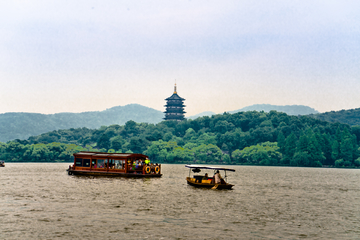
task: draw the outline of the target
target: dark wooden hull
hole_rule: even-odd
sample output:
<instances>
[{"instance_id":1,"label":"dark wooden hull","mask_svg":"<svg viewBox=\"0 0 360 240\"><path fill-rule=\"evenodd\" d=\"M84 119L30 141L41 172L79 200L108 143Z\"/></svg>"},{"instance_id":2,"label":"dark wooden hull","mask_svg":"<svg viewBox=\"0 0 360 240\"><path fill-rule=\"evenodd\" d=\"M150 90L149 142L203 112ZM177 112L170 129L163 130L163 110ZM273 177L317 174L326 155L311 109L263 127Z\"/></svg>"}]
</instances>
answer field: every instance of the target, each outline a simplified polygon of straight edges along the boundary
<instances>
[{"instance_id":1,"label":"dark wooden hull","mask_svg":"<svg viewBox=\"0 0 360 240\"><path fill-rule=\"evenodd\" d=\"M158 178L162 176L162 174L137 174L131 173L113 172L95 171L87 171L75 170L71 170L67 169L69 175L74 175L93 176L100 176L117 177L121 177L140 178Z\"/></svg>"},{"instance_id":2,"label":"dark wooden hull","mask_svg":"<svg viewBox=\"0 0 360 240\"><path fill-rule=\"evenodd\" d=\"M206 183L197 183L192 181L187 177L186 179L188 184L195 187L202 188L206 188L210 189L214 187L215 185L216 184ZM216 189L227 189L231 190L234 185L226 183L227 184L218 184Z\"/></svg>"}]
</instances>

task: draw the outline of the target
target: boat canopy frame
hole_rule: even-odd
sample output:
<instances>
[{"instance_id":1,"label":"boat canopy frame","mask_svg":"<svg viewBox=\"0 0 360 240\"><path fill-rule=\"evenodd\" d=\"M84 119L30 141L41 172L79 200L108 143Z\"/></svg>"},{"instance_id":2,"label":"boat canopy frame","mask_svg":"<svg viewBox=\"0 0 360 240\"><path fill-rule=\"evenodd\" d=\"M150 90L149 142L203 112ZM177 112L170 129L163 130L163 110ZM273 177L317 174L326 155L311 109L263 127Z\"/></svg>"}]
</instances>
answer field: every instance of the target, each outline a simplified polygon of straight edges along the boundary
<instances>
[{"instance_id":1,"label":"boat canopy frame","mask_svg":"<svg viewBox=\"0 0 360 240\"><path fill-rule=\"evenodd\" d=\"M205 169L219 170L230 171L235 172L235 169L234 169L219 167L204 166L200 165L194 165L188 164L190 165L186 165L184 166L190 168Z\"/></svg>"}]
</instances>

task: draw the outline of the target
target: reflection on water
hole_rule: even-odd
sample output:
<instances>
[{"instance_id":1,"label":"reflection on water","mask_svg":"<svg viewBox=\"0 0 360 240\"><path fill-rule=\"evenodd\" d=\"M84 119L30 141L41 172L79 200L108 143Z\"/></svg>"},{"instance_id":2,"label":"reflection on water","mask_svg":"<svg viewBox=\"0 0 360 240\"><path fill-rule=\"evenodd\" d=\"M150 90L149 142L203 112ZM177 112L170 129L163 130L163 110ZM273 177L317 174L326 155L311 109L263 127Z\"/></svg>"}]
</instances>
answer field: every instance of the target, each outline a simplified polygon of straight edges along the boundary
<instances>
[{"instance_id":1,"label":"reflection on water","mask_svg":"<svg viewBox=\"0 0 360 240\"><path fill-rule=\"evenodd\" d=\"M190 172L182 165L162 165L163 177L158 179L139 179L68 176L65 170L69 164L55 163L7 163L6 168L0 168L1 189L0 196L0 239L53 239L57 238L68 239L74 238L89 239L297 239L302 238L325 239L360 239L360 170L352 169L332 169L234 166L236 173L228 173L228 182L235 184L234 190L220 190L198 189L187 185L185 178Z\"/></svg>"}]
</instances>

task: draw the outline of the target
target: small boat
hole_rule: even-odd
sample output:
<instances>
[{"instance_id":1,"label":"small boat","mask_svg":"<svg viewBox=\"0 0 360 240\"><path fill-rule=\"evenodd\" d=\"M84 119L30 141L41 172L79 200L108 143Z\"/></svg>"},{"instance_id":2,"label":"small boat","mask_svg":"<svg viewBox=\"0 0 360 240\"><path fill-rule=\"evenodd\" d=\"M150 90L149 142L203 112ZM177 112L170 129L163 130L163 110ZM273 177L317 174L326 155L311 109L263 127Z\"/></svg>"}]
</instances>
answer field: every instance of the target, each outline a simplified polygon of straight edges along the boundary
<instances>
[{"instance_id":1,"label":"small boat","mask_svg":"<svg viewBox=\"0 0 360 240\"><path fill-rule=\"evenodd\" d=\"M95 152L89 152L81 151L83 152L74 153L74 164L67 169L68 175L79 175L102 176L125 177L135 177L139 178L144 177L149 178L162 176L161 171L161 165L155 164L151 164L148 156L142 154L134 153L117 153Z\"/></svg>"},{"instance_id":2,"label":"small boat","mask_svg":"<svg viewBox=\"0 0 360 240\"><path fill-rule=\"evenodd\" d=\"M0 161L0 167L5 167L5 161L1 160Z\"/></svg>"},{"instance_id":3,"label":"small boat","mask_svg":"<svg viewBox=\"0 0 360 240\"><path fill-rule=\"evenodd\" d=\"M226 172L228 171L235 172L235 170L233 169L218 167L205 166L195 165L185 165L185 167L189 168L189 177L186 178L188 184L195 187L207 188L216 189L231 189L234 185L227 183L227 177ZM206 172L205 175L193 175L193 177L191 177L191 171L195 173L200 173L202 169L213 170L214 172L213 176L211 177L210 178ZM220 183L215 183L215 176L218 172L219 173ZM220 171L224 171L225 172L224 176L225 180L221 178Z\"/></svg>"}]
</instances>

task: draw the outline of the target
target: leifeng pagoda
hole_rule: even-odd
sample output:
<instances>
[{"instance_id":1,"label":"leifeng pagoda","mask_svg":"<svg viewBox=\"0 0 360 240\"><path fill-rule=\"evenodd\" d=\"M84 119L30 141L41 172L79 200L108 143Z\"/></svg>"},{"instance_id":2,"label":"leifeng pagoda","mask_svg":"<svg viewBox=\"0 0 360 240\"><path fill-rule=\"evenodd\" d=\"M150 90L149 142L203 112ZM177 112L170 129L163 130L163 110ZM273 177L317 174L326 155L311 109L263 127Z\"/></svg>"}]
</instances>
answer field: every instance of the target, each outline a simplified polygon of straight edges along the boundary
<instances>
[{"instance_id":1,"label":"leifeng pagoda","mask_svg":"<svg viewBox=\"0 0 360 240\"><path fill-rule=\"evenodd\" d=\"M165 116L164 120L174 120L179 121L184 120L184 114L186 113L184 110L185 104L184 106L183 102L185 99L180 97L177 93L176 88L176 83L174 87L174 91L173 95L168 98L165 99L167 102L165 106L166 107Z\"/></svg>"}]
</instances>

